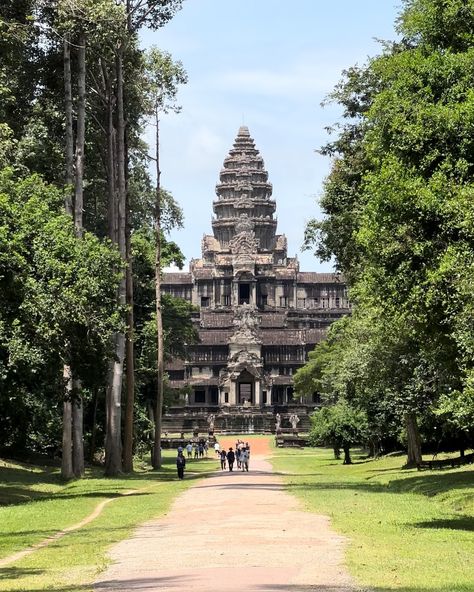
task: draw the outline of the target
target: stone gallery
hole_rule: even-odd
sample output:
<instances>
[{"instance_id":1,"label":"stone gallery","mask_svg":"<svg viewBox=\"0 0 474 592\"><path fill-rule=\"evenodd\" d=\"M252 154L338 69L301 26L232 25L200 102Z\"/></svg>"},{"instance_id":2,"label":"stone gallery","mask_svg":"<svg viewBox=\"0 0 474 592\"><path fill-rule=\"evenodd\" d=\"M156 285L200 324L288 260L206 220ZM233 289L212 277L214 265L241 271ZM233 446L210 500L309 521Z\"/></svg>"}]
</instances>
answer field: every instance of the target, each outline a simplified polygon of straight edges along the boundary
<instances>
[{"instance_id":1,"label":"stone gallery","mask_svg":"<svg viewBox=\"0 0 474 592\"><path fill-rule=\"evenodd\" d=\"M309 353L324 336L329 325L336 319L350 312L346 286L340 274L300 272L297 258L287 256L287 240L284 234L277 234L276 205L264 163L247 128L242 126L224 163L216 189L217 198L213 203L212 235L204 235L202 242L202 258L191 260L189 273L164 273L162 291L192 302L199 310L194 319L199 333L199 342L188 347L186 360L175 360L167 367L171 388L180 389L187 386L187 393L181 397L181 411L184 406L194 416L218 411L222 416L233 412L265 414L289 411L288 407L298 407L301 411L310 410L319 403L318 393L309 393L297 401L293 401L293 373L306 362Z\"/></svg>"}]
</instances>

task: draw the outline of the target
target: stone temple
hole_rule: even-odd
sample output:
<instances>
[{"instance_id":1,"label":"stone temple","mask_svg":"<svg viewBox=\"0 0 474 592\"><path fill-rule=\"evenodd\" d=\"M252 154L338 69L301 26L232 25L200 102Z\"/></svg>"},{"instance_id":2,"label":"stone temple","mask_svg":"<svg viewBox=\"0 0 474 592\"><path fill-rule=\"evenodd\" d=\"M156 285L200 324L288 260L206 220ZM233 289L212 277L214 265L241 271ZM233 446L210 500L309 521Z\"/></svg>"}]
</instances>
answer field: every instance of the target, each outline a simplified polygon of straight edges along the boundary
<instances>
[{"instance_id":1,"label":"stone temple","mask_svg":"<svg viewBox=\"0 0 474 592\"><path fill-rule=\"evenodd\" d=\"M187 393L181 396L181 404L168 409L164 417L164 429L186 430L193 426L202 429L209 414L213 413L217 431L272 431L275 425L274 414L280 413L285 427L285 417L297 411L303 430L308 424L307 414L320 404L318 393L308 393L297 401L293 399L293 375L305 362L310 351L323 339L329 325L336 319L350 312L346 286L340 274L300 272L297 258L287 256L287 240L284 234L277 234L276 203L272 198L272 188L264 163L247 128L242 125L224 163L216 189L217 198L213 203L212 234L202 237L202 258L191 260L188 273L164 273L162 291L192 302L198 309L194 319L198 329L200 341L188 347L186 360L172 360L167 369L171 388L178 389L188 386Z\"/></svg>"}]
</instances>

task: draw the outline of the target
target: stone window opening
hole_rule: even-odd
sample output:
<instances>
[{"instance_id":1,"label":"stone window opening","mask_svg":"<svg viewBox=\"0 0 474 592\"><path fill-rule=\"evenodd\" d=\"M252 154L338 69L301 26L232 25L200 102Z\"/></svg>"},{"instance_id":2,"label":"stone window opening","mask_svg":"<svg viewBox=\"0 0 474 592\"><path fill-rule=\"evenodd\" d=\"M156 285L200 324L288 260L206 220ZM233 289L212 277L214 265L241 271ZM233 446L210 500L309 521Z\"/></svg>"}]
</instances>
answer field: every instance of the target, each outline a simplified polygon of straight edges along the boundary
<instances>
[{"instance_id":1,"label":"stone window opening","mask_svg":"<svg viewBox=\"0 0 474 592\"><path fill-rule=\"evenodd\" d=\"M206 296L202 296L201 299L201 306L202 308L206 308L210 306L210 297Z\"/></svg>"}]
</instances>

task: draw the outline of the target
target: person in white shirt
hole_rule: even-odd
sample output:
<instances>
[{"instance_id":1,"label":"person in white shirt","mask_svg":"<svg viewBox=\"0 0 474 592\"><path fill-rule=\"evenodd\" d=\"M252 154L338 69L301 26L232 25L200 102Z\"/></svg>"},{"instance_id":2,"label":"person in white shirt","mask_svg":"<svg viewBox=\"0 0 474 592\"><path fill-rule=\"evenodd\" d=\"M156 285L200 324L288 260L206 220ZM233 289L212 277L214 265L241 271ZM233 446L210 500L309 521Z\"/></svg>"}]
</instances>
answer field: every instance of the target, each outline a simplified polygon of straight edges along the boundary
<instances>
[{"instance_id":1,"label":"person in white shirt","mask_svg":"<svg viewBox=\"0 0 474 592\"><path fill-rule=\"evenodd\" d=\"M241 467L242 471L249 471L249 454L247 449L243 448L240 453L240 457Z\"/></svg>"}]
</instances>

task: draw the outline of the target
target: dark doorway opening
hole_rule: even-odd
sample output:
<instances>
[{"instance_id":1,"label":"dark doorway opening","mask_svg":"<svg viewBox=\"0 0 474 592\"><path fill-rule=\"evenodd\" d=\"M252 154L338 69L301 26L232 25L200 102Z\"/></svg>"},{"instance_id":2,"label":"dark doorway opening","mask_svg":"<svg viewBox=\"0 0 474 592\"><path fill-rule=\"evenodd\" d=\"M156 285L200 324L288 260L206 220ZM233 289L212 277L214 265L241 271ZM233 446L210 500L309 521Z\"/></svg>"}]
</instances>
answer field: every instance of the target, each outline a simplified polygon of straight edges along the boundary
<instances>
[{"instance_id":1,"label":"dark doorway opening","mask_svg":"<svg viewBox=\"0 0 474 592\"><path fill-rule=\"evenodd\" d=\"M218 388L216 387L211 387L210 392L211 405L218 405Z\"/></svg>"},{"instance_id":2,"label":"dark doorway opening","mask_svg":"<svg viewBox=\"0 0 474 592\"><path fill-rule=\"evenodd\" d=\"M252 399L252 383L239 383L239 404L243 405L246 402L251 403Z\"/></svg>"},{"instance_id":3,"label":"dark doorway opening","mask_svg":"<svg viewBox=\"0 0 474 592\"><path fill-rule=\"evenodd\" d=\"M240 305L245 304L250 304L250 284L246 283L240 283L239 286L239 303Z\"/></svg>"},{"instance_id":4,"label":"dark doorway opening","mask_svg":"<svg viewBox=\"0 0 474 592\"><path fill-rule=\"evenodd\" d=\"M203 404L206 402L206 394L205 390L196 390L195 393L195 403L198 404L200 403Z\"/></svg>"}]
</instances>

